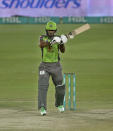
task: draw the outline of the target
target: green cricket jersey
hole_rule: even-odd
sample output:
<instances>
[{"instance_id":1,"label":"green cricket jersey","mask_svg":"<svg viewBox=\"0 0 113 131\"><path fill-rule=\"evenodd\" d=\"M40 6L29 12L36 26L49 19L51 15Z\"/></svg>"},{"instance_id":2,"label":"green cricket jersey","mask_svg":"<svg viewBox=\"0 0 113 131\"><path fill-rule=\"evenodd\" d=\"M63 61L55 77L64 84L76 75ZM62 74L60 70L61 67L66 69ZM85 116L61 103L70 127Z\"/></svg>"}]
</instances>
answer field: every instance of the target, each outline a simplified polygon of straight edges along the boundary
<instances>
[{"instance_id":1,"label":"green cricket jersey","mask_svg":"<svg viewBox=\"0 0 113 131\"><path fill-rule=\"evenodd\" d=\"M50 48L50 46L47 46L43 48L41 48L42 54L42 62L50 62L48 63L57 62L60 60L59 55L59 47L58 43L53 44ZM48 36L44 35L40 37L40 41L41 40L50 42L51 40Z\"/></svg>"}]
</instances>

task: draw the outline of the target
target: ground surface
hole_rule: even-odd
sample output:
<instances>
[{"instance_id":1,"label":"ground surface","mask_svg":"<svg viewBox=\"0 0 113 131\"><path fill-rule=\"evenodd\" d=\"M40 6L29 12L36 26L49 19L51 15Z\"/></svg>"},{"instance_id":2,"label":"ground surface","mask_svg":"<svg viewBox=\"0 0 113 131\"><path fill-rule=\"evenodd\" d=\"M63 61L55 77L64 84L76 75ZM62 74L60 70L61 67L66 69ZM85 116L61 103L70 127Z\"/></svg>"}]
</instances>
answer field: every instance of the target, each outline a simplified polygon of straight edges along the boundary
<instances>
[{"instance_id":1,"label":"ground surface","mask_svg":"<svg viewBox=\"0 0 113 131\"><path fill-rule=\"evenodd\" d=\"M50 78L50 84L48 92L48 109L47 116L42 117L37 110L37 91L38 67L41 60L41 51L37 45L40 34L44 34L45 25L0 25L0 131L60 131L113 131L113 24L106 24L100 25L91 25L91 30L88 31L78 36L74 39L68 42L66 46L66 53L61 56L61 61L63 68L64 72L76 72L76 101L77 107L76 111L70 111L66 110L65 113L60 114L54 106L54 87ZM68 32L74 28L80 26L79 24L73 25L68 25L58 25L58 29L60 30L59 34Z\"/></svg>"}]
</instances>

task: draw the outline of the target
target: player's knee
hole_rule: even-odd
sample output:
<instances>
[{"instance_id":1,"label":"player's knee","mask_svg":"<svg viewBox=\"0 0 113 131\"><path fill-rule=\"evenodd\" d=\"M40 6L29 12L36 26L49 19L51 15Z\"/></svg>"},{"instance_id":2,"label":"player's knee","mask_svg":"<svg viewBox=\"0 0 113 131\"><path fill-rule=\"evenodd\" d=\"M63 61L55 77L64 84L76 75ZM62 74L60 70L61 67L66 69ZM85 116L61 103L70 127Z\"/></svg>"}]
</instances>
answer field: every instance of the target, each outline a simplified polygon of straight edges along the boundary
<instances>
[{"instance_id":1,"label":"player's knee","mask_svg":"<svg viewBox=\"0 0 113 131\"><path fill-rule=\"evenodd\" d=\"M45 77L45 79L43 78L44 79L39 79L38 82L38 88L41 89L47 89L49 85L48 78Z\"/></svg>"},{"instance_id":2,"label":"player's knee","mask_svg":"<svg viewBox=\"0 0 113 131\"><path fill-rule=\"evenodd\" d=\"M42 85L38 87L38 90L48 90L48 86L42 86Z\"/></svg>"}]
</instances>

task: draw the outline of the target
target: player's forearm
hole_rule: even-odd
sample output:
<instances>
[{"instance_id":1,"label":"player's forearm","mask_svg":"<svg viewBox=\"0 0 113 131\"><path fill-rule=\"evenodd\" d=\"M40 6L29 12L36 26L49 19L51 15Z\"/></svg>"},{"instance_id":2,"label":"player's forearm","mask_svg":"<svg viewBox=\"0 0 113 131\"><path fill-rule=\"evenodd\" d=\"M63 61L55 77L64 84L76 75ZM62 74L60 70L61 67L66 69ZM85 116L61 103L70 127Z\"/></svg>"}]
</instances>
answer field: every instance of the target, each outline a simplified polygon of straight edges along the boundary
<instances>
[{"instance_id":1,"label":"player's forearm","mask_svg":"<svg viewBox=\"0 0 113 131\"><path fill-rule=\"evenodd\" d=\"M40 42L40 46L39 44L40 48L45 48L43 47L49 46L50 43L49 42L41 41Z\"/></svg>"},{"instance_id":2,"label":"player's forearm","mask_svg":"<svg viewBox=\"0 0 113 131\"><path fill-rule=\"evenodd\" d=\"M60 50L63 54L65 52L65 48L64 44L61 44L60 46Z\"/></svg>"}]
</instances>

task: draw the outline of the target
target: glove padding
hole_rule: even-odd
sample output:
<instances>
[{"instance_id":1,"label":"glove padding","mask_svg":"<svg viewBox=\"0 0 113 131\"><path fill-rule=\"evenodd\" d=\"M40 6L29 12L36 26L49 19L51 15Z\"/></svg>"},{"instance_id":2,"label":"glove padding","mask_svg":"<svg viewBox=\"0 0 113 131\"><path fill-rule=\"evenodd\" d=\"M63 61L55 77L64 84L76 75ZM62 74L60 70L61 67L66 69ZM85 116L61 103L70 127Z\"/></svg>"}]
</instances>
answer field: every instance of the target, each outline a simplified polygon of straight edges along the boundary
<instances>
[{"instance_id":1,"label":"glove padding","mask_svg":"<svg viewBox=\"0 0 113 131\"><path fill-rule=\"evenodd\" d=\"M65 35L61 35L61 42L62 40L61 44L63 44L67 43L68 40L66 36Z\"/></svg>"},{"instance_id":2,"label":"glove padding","mask_svg":"<svg viewBox=\"0 0 113 131\"><path fill-rule=\"evenodd\" d=\"M60 44L61 42L61 38L57 36L55 36L50 43L53 44L57 43Z\"/></svg>"}]
</instances>

